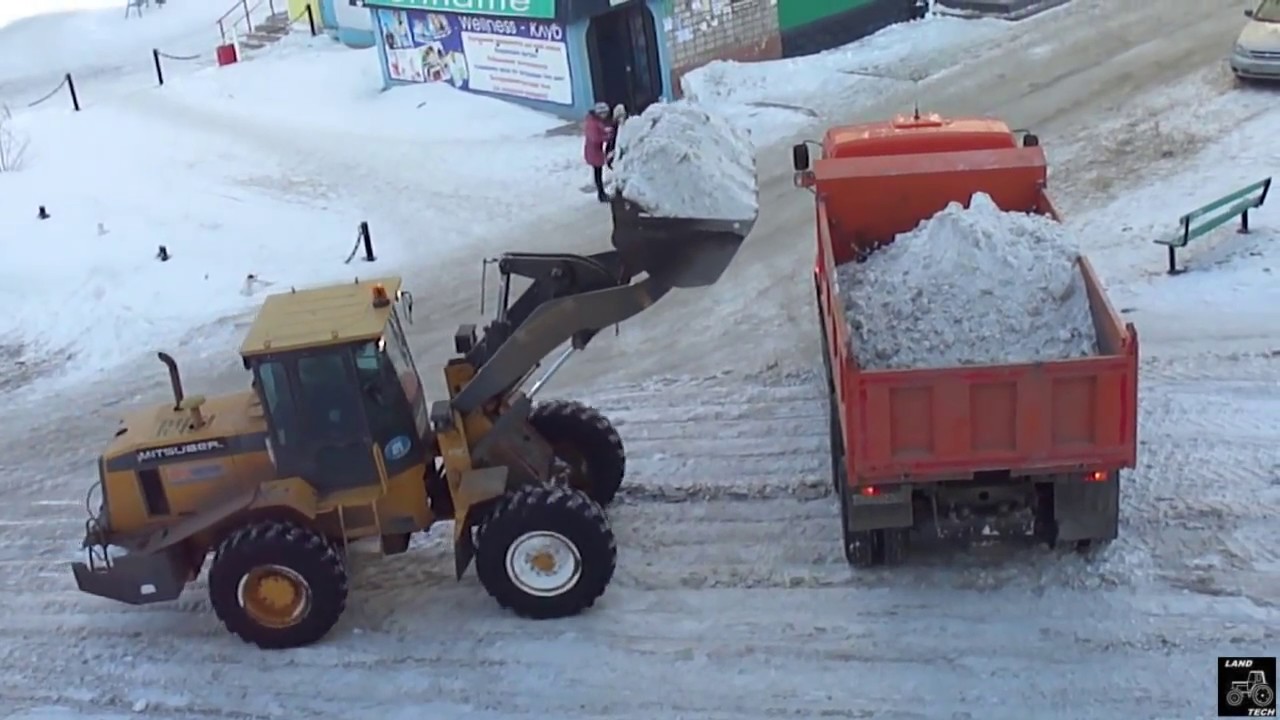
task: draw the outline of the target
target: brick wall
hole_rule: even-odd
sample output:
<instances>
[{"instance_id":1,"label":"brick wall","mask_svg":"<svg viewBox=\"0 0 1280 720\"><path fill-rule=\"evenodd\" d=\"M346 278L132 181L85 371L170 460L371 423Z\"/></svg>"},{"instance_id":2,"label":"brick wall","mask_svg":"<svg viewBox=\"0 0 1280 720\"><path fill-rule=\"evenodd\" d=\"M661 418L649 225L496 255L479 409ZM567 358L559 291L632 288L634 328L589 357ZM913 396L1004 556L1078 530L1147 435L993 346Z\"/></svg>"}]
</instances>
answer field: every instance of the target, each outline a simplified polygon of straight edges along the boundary
<instances>
[{"instance_id":1,"label":"brick wall","mask_svg":"<svg viewBox=\"0 0 1280 720\"><path fill-rule=\"evenodd\" d=\"M776 0L667 0L667 16L671 21L667 31L668 43L673 53L671 87L679 95L681 77L686 73L713 60L722 59L745 61L781 58L781 47Z\"/></svg>"}]
</instances>

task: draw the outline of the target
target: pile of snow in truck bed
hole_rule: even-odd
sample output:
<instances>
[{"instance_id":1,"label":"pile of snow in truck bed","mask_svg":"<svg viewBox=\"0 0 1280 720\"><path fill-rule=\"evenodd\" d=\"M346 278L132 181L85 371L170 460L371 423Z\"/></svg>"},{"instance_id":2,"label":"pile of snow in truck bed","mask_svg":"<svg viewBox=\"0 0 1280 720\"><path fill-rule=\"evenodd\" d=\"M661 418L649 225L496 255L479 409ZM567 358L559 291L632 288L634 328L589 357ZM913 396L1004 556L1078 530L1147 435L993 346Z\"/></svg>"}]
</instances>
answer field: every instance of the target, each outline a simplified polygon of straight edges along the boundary
<instances>
[{"instance_id":1,"label":"pile of snow in truck bed","mask_svg":"<svg viewBox=\"0 0 1280 720\"><path fill-rule=\"evenodd\" d=\"M616 146L613 178L614 188L624 197L654 216L676 218L698 218L740 221L755 220L758 210L758 189L753 145L745 132L727 120L689 100L650 105L641 115L627 120L620 129Z\"/></svg>"},{"instance_id":2,"label":"pile of snow in truck bed","mask_svg":"<svg viewBox=\"0 0 1280 720\"><path fill-rule=\"evenodd\" d=\"M975 364L1031 362L1081 357L1095 353L1097 342L1083 277L1076 266L1077 246L1060 223L1041 216L1002 212L987 194L977 193L967 209L956 202L859 263L847 263L836 270L860 366L869 369L903 369Z\"/></svg>"}]
</instances>

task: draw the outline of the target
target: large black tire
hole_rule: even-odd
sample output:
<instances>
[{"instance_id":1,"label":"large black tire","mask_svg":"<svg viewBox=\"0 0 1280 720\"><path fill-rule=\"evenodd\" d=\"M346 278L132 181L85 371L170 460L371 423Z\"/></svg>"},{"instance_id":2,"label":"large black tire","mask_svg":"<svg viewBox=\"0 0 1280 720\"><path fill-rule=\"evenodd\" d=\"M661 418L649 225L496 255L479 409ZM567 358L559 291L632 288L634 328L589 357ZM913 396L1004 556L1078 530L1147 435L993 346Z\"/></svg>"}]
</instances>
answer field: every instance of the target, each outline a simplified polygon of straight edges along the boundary
<instances>
[{"instance_id":1,"label":"large black tire","mask_svg":"<svg viewBox=\"0 0 1280 720\"><path fill-rule=\"evenodd\" d=\"M614 499L625 477L625 450L621 439L612 424L596 410L580 402L558 400L541 403L530 414L529 421L533 428L551 444L558 460L563 464L563 471L558 480L583 491L602 507L608 507Z\"/></svg>"},{"instance_id":2,"label":"large black tire","mask_svg":"<svg viewBox=\"0 0 1280 720\"><path fill-rule=\"evenodd\" d=\"M515 489L499 501L479 530L475 562L479 581L499 604L520 616L533 619L550 619L575 615L591 607L605 591L615 573L617 552L615 538L604 510L583 491L559 485L531 485ZM538 541L545 544L542 548L561 552L550 567L534 567L546 554L535 551ZM562 580L554 580L567 563L568 570ZM546 577L546 587L536 587L532 583L544 580L536 574Z\"/></svg>"},{"instance_id":3,"label":"large black tire","mask_svg":"<svg viewBox=\"0 0 1280 720\"><path fill-rule=\"evenodd\" d=\"M266 649L282 649L309 645L324 637L337 622L345 608L348 591L348 580L345 565L337 550L323 535L291 523L263 522L236 530L219 545L208 575L210 601L217 616L229 630L245 641ZM267 618L268 611L260 605L268 602L253 593L267 584L285 582L301 597L289 618Z\"/></svg>"},{"instance_id":4,"label":"large black tire","mask_svg":"<svg viewBox=\"0 0 1280 720\"><path fill-rule=\"evenodd\" d=\"M848 517L850 488L842 487L838 492L840 500L843 545L847 562L854 568L868 568L901 564L905 559L909 537L909 529L897 528L866 530L850 530Z\"/></svg>"}]
</instances>

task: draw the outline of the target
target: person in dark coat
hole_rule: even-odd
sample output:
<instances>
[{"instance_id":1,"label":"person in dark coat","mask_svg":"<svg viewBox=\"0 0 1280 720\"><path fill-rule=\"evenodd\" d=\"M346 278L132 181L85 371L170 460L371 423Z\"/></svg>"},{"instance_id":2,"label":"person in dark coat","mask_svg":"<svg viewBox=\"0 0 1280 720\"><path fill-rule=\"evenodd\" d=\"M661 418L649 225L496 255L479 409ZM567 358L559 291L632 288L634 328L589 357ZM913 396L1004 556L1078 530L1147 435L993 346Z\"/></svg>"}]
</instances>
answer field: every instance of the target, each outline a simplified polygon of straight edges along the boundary
<instances>
[{"instance_id":1,"label":"person in dark coat","mask_svg":"<svg viewBox=\"0 0 1280 720\"><path fill-rule=\"evenodd\" d=\"M607 103L600 102L594 105L584 124L584 161L593 168L593 178L599 202L608 202L603 179L603 171L607 161L607 147L611 145L614 135L615 129L611 121L611 110Z\"/></svg>"}]
</instances>

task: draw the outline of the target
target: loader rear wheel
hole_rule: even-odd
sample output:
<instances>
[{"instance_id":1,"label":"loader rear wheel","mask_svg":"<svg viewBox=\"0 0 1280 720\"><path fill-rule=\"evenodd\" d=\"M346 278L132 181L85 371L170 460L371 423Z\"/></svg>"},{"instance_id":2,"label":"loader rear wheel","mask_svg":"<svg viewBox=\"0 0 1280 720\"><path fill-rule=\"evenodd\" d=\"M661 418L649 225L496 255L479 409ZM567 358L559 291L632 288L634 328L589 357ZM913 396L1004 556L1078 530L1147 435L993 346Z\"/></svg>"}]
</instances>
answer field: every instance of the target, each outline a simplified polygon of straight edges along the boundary
<instances>
[{"instance_id":1,"label":"loader rear wheel","mask_svg":"<svg viewBox=\"0 0 1280 720\"><path fill-rule=\"evenodd\" d=\"M622 440L609 420L596 410L582 403L573 401L549 401L538 405L530 414L529 422L553 447L558 466L557 479L588 494L597 503L606 508L614 500L625 475L625 451Z\"/></svg>"},{"instance_id":2,"label":"loader rear wheel","mask_svg":"<svg viewBox=\"0 0 1280 720\"><path fill-rule=\"evenodd\" d=\"M283 649L311 644L326 635L336 623L345 608L348 589L346 568L336 549L323 535L291 523L263 522L236 530L219 545L209 571L209 595L216 615L230 631L245 641L266 649Z\"/></svg>"},{"instance_id":3,"label":"loader rear wheel","mask_svg":"<svg viewBox=\"0 0 1280 720\"><path fill-rule=\"evenodd\" d=\"M575 615L591 607L607 588L616 568L616 541L604 510L583 491L556 485L531 485L515 489L501 499L479 529L475 559L477 574L483 586L500 605L523 617L534 619L550 619Z\"/></svg>"}]
</instances>

